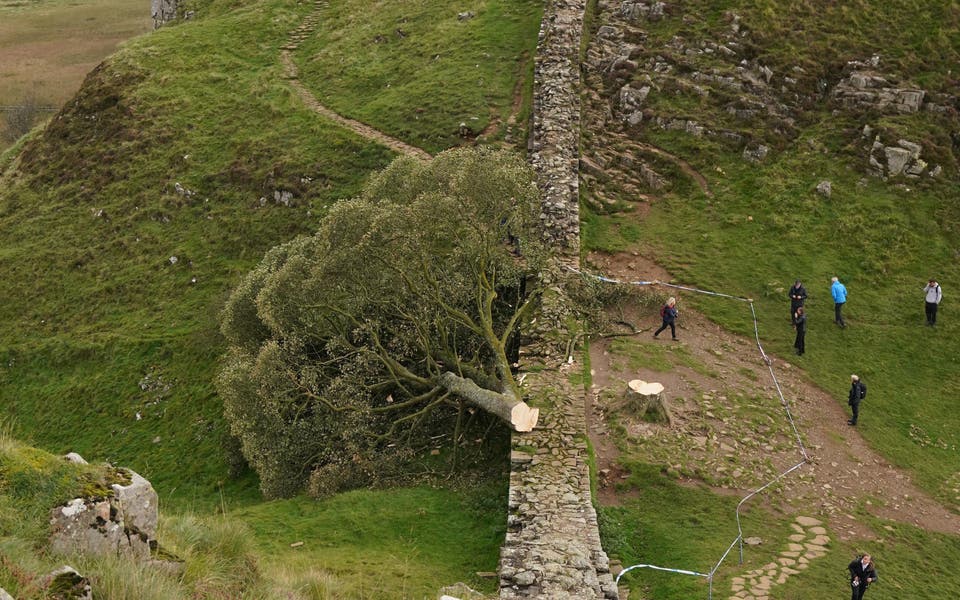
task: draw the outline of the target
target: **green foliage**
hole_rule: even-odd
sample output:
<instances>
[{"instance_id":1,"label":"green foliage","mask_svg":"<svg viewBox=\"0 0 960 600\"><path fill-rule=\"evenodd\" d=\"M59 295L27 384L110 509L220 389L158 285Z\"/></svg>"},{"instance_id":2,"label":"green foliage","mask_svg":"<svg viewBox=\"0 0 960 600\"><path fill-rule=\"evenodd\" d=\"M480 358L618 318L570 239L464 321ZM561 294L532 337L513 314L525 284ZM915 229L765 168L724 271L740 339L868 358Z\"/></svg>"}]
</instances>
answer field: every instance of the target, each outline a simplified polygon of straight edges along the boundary
<instances>
[{"instance_id":1,"label":"green foliage","mask_svg":"<svg viewBox=\"0 0 960 600\"><path fill-rule=\"evenodd\" d=\"M304 81L322 102L339 113L374 126L413 145L434 152L463 143L459 133L461 122L477 135L492 125L503 127L520 96L518 84L532 68L532 62L543 3L532 0L406 0L402 2L379 2L374 9L366 0L346 0L324 10L316 34L302 43L296 57ZM457 18L470 13L473 17Z\"/></svg>"},{"instance_id":2,"label":"green foliage","mask_svg":"<svg viewBox=\"0 0 960 600\"><path fill-rule=\"evenodd\" d=\"M544 254L537 232L538 196L529 167L516 155L482 149L445 152L426 165L405 157L371 178L360 197L333 206L315 235L296 239L269 252L228 301L223 316L223 333L233 348L219 379L228 419L267 496L287 496L301 489L308 473L314 469L314 491L355 486L384 473L385 443L395 441L401 431L409 442L416 427L430 423L432 409L455 402L440 377L450 370L498 393L514 390L505 349L526 301L517 291L539 270ZM445 422L455 415L447 409Z\"/></svg>"}]
</instances>

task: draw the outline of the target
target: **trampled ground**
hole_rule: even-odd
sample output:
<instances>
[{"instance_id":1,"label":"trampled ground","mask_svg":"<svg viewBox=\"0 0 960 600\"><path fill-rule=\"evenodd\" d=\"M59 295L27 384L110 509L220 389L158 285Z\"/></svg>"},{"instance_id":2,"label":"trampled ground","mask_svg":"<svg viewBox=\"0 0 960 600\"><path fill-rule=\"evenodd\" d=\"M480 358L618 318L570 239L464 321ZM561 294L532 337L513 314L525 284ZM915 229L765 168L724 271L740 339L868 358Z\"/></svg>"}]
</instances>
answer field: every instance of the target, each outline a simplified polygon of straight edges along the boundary
<instances>
[{"instance_id":1,"label":"trampled ground","mask_svg":"<svg viewBox=\"0 0 960 600\"><path fill-rule=\"evenodd\" d=\"M661 322L658 314L637 315L635 325L643 331L627 338L608 338L591 343L591 438L597 449L598 469L616 471L618 451L603 417L613 411L640 453L653 462L679 466L679 474L694 473L725 494L755 489L803 459L772 379L754 340L731 334L694 311L682 309L684 292L663 288L664 293L677 296L681 312L678 343L670 341L668 329L656 340L651 334ZM960 532L960 519L912 484L909 475L896 468L867 445L856 429L848 426L844 398L838 398L810 382L801 370L803 357L772 357L772 366L811 462L784 478L782 488L770 493L797 510L824 514L833 530L850 539L862 535L849 513L862 503L878 516L945 533ZM616 405L629 379L662 382L675 419L672 426L649 424L617 410ZM670 280L670 275L646 259L630 255L591 257L591 263L605 276L626 280ZM654 366L632 368L614 346L625 340L665 359L649 361L652 365L670 365L668 372ZM616 502L615 476L601 477L601 502ZM884 416L871 411L869 399L861 405L861 428ZM793 336L785 307L782 335ZM808 352L816 352L816 339L808 341Z\"/></svg>"}]
</instances>

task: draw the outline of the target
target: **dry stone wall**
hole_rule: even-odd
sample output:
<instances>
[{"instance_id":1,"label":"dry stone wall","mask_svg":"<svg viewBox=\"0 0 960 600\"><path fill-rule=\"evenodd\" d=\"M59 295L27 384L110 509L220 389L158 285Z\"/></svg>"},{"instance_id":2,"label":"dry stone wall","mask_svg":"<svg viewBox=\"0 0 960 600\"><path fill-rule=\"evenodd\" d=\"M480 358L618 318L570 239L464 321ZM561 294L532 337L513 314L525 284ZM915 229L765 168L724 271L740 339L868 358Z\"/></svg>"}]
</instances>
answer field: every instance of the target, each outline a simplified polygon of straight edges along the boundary
<instances>
[{"instance_id":1,"label":"dry stone wall","mask_svg":"<svg viewBox=\"0 0 960 600\"><path fill-rule=\"evenodd\" d=\"M531 162L537 173L542 196L541 219L544 233L555 246L558 254L575 264L579 255L579 182L580 80L579 51L582 34L585 0L549 0L546 5L539 35L535 71L533 103L533 124L530 142Z\"/></svg>"},{"instance_id":2,"label":"dry stone wall","mask_svg":"<svg viewBox=\"0 0 960 600\"><path fill-rule=\"evenodd\" d=\"M601 546L596 514L591 497L583 395L569 386L567 353L546 340L564 331L567 303L558 288L547 281L548 293L538 319L538 329L521 351L523 365L534 363L542 368L523 374L524 389L541 409L540 425L531 433L514 433L510 480L508 528L500 559L500 598L549 598L555 600L617 599L618 595L606 555ZM579 254L579 98L580 78L579 55L585 0L555 0L547 2L540 32L535 70L533 125L531 139L531 161L537 173L542 196L541 224L546 238L554 243L558 261L557 270L543 278L560 277L562 263L577 265Z\"/></svg>"}]
</instances>

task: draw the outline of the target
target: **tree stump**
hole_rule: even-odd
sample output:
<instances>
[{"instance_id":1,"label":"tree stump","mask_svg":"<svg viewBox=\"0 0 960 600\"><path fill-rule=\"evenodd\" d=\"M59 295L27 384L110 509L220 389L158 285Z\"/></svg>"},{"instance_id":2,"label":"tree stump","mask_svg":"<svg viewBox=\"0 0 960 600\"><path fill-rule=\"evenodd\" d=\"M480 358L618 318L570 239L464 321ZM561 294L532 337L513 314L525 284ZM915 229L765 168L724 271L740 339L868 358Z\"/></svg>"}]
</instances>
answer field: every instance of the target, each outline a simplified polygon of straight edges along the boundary
<instances>
[{"instance_id":1,"label":"tree stump","mask_svg":"<svg viewBox=\"0 0 960 600\"><path fill-rule=\"evenodd\" d=\"M647 382L638 379L628 382L625 396L626 400L626 408L637 416L650 421L672 423L672 416L663 398L664 387L661 383Z\"/></svg>"}]
</instances>

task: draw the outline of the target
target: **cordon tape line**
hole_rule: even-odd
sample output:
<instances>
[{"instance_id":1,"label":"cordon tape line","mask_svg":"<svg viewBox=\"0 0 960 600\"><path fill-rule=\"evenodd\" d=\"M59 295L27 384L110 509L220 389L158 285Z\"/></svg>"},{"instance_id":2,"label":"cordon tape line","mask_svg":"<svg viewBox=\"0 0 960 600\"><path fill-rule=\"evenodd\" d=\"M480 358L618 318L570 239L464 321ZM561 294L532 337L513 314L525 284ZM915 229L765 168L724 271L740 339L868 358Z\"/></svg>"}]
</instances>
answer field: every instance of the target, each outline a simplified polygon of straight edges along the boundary
<instances>
[{"instance_id":1,"label":"cordon tape line","mask_svg":"<svg viewBox=\"0 0 960 600\"><path fill-rule=\"evenodd\" d=\"M606 283L624 285L645 286L658 285L711 296L724 298L749 303L756 343L762 359L768 368L783 409L792 428L802 460L763 485L744 496L738 504L735 513L738 535L731 543L711 571L706 574L690 570L662 567L649 564L637 564L623 569L617 576L615 581L617 585L625 574L633 570L642 568L707 578L709 584L708 599L712 600L713 580L715 574L735 546L739 545L739 562L743 565L743 532L741 524L741 508L747 501L776 483L786 476L808 463L810 460L791 412L789 404L784 395L772 365L773 361L765 352L760 341L757 317L753 300L749 298L658 281L623 281L603 276L587 273L567 266L568 271Z\"/></svg>"}]
</instances>

